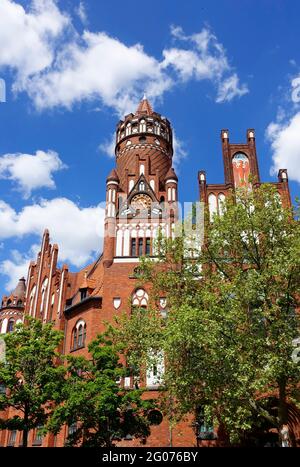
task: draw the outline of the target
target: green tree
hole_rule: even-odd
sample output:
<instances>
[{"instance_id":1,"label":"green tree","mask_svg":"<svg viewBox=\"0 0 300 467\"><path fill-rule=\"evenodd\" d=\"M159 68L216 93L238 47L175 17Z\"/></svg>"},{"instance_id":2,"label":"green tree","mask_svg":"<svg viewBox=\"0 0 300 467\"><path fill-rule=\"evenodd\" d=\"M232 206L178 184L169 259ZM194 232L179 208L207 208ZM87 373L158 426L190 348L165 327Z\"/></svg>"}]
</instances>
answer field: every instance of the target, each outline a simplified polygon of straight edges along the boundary
<instances>
[{"instance_id":1,"label":"green tree","mask_svg":"<svg viewBox=\"0 0 300 467\"><path fill-rule=\"evenodd\" d=\"M145 366L151 348L157 346L163 350L167 364L164 379L166 409L171 416L179 418L186 413L195 413L201 406L208 421L224 426L232 441L236 441L249 431L266 420L280 435L282 427L287 423L287 401L298 404L297 392L299 388L300 366L292 360L293 339L299 336L299 319L296 310L299 306L300 278L300 230L299 223L291 209L284 207L274 187L267 185L250 191L241 190L227 199L221 216L216 216L211 223L206 213L205 242L200 252L195 242L198 226L188 234L172 240L159 240L160 255L157 262L143 261L143 280L152 284L154 303L163 293L168 299L168 318L163 318L156 312L154 307L146 312L133 314L130 320L124 319L116 331L117 338L126 341L131 349L130 356L135 365L139 362ZM268 395L276 399L276 410L268 405ZM136 328L140 329L138 340L135 332Z\"/></svg>"},{"instance_id":2,"label":"green tree","mask_svg":"<svg viewBox=\"0 0 300 467\"><path fill-rule=\"evenodd\" d=\"M121 378L127 375L127 370L120 360L122 353L122 346L113 344L105 335L100 335L88 346L91 357L88 361L85 357L68 356L68 374L67 383L63 392L64 401L54 412L46 428L57 434L63 424L77 428L69 435L66 445L71 446L94 447L112 447L117 441L129 435L139 438L145 438L150 434L148 413L153 406L152 400L142 400L142 391L137 389L126 390L120 384Z\"/></svg>"},{"instance_id":3,"label":"green tree","mask_svg":"<svg viewBox=\"0 0 300 467\"><path fill-rule=\"evenodd\" d=\"M60 401L60 396L64 383L65 367L59 363L61 355L56 351L63 338L62 333L53 329L51 324L43 325L41 321L26 316L25 324L18 324L14 332L5 335L6 350L5 361L0 363L0 383L7 389L0 393L0 411L5 411L10 408L15 409L15 414L8 418L0 418L0 429L19 430L23 432L23 448L28 446L28 434L31 429L36 429L45 425L54 407L54 403Z\"/></svg>"}]
</instances>

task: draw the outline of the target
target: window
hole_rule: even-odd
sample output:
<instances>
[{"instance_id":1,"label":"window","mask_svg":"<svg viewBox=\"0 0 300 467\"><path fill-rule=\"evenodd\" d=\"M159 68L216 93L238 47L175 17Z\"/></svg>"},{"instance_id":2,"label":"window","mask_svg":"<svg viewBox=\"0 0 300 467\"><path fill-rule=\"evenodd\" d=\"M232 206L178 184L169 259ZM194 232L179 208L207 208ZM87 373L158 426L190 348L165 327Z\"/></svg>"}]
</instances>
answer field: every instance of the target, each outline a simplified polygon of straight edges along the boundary
<instances>
[{"instance_id":1,"label":"window","mask_svg":"<svg viewBox=\"0 0 300 467\"><path fill-rule=\"evenodd\" d=\"M151 245L150 238L146 238L146 249L145 253L146 255L150 255Z\"/></svg>"},{"instance_id":2,"label":"window","mask_svg":"<svg viewBox=\"0 0 300 467\"><path fill-rule=\"evenodd\" d=\"M140 122L140 126L139 131L142 132L146 132L146 124L145 120L141 120Z\"/></svg>"},{"instance_id":3,"label":"window","mask_svg":"<svg viewBox=\"0 0 300 467\"><path fill-rule=\"evenodd\" d=\"M73 329L72 338L71 350L76 350L84 347L85 346L86 336L86 324L83 320L79 320Z\"/></svg>"},{"instance_id":4,"label":"window","mask_svg":"<svg viewBox=\"0 0 300 467\"><path fill-rule=\"evenodd\" d=\"M147 369L146 378L146 386L148 387L152 387L156 388L157 387L161 384L164 372L164 358L163 351L158 351L160 352L155 353L152 351L150 351L149 356L153 359L153 363L150 364Z\"/></svg>"},{"instance_id":5,"label":"window","mask_svg":"<svg viewBox=\"0 0 300 467\"><path fill-rule=\"evenodd\" d=\"M7 301L7 306L9 306L12 302L10 299Z\"/></svg>"},{"instance_id":6,"label":"window","mask_svg":"<svg viewBox=\"0 0 300 467\"><path fill-rule=\"evenodd\" d=\"M33 311L34 299L36 291L36 286L33 286L33 287L30 294L30 300L29 315L32 315Z\"/></svg>"},{"instance_id":7,"label":"window","mask_svg":"<svg viewBox=\"0 0 300 467\"><path fill-rule=\"evenodd\" d=\"M131 241L131 256L137 256L136 245L136 238L132 238Z\"/></svg>"},{"instance_id":8,"label":"window","mask_svg":"<svg viewBox=\"0 0 300 467\"><path fill-rule=\"evenodd\" d=\"M148 303L148 299L149 297L146 291L145 290L140 288L135 291L132 297L132 304L133 306L142 307L147 307Z\"/></svg>"},{"instance_id":9,"label":"window","mask_svg":"<svg viewBox=\"0 0 300 467\"><path fill-rule=\"evenodd\" d=\"M81 301L85 299L86 297L87 299L87 289L83 289L80 291L81 297Z\"/></svg>"},{"instance_id":10,"label":"window","mask_svg":"<svg viewBox=\"0 0 300 467\"><path fill-rule=\"evenodd\" d=\"M38 426L35 431L35 434L33 442L33 446L41 446L43 441L43 435L41 433L42 426Z\"/></svg>"},{"instance_id":11,"label":"window","mask_svg":"<svg viewBox=\"0 0 300 467\"><path fill-rule=\"evenodd\" d=\"M77 430L77 423L75 423L77 422L73 423L69 426L68 427L68 437L72 436Z\"/></svg>"},{"instance_id":12,"label":"window","mask_svg":"<svg viewBox=\"0 0 300 467\"><path fill-rule=\"evenodd\" d=\"M14 328L15 321L13 320L15 319L9 319L7 327L7 333L12 332L13 332Z\"/></svg>"},{"instance_id":13,"label":"window","mask_svg":"<svg viewBox=\"0 0 300 467\"><path fill-rule=\"evenodd\" d=\"M43 282L41 292L41 298L40 313L43 313L44 311L45 300L47 285L48 287L48 278L46 278Z\"/></svg>"},{"instance_id":14,"label":"window","mask_svg":"<svg viewBox=\"0 0 300 467\"><path fill-rule=\"evenodd\" d=\"M15 445L16 440L17 432L16 430L13 430L9 432L8 445L10 447L14 447Z\"/></svg>"},{"instance_id":15,"label":"window","mask_svg":"<svg viewBox=\"0 0 300 467\"><path fill-rule=\"evenodd\" d=\"M201 440L210 439L215 439L215 435L214 433L213 426L206 421L203 407L199 407L196 413L196 418L195 422L196 428L196 432L197 438Z\"/></svg>"},{"instance_id":16,"label":"window","mask_svg":"<svg viewBox=\"0 0 300 467\"><path fill-rule=\"evenodd\" d=\"M137 256L150 255L151 253L151 239L150 237L144 238L141 237L137 239L135 238L131 238L131 256Z\"/></svg>"},{"instance_id":17,"label":"window","mask_svg":"<svg viewBox=\"0 0 300 467\"><path fill-rule=\"evenodd\" d=\"M22 307L23 303L22 300L18 300L17 305L17 307Z\"/></svg>"},{"instance_id":18,"label":"window","mask_svg":"<svg viewBox=\"0 0 300 467\"><path fill-rule=\"evenodd\" d=\"M143 238L139 238L138 241L138 256L142 256L143 254Z\"/></svg>"}]
</instances>

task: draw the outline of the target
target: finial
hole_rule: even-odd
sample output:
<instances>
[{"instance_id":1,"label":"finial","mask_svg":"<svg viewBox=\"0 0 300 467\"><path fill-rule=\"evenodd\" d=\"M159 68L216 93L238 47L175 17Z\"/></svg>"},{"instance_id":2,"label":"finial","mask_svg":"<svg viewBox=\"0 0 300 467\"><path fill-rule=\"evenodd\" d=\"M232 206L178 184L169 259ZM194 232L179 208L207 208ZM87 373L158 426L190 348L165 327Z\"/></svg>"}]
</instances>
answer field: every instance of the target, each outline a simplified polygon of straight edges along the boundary
<instances>
[{"instance_id":1,"label":"finial","mask_svg":"<svg viewBox=\"0 0 300 467\"><path fill-rule=\"evenodd\" d=\"M147 100L146 92L144 92L143 99L141 100Z\"/></svg>"}]
</instances>

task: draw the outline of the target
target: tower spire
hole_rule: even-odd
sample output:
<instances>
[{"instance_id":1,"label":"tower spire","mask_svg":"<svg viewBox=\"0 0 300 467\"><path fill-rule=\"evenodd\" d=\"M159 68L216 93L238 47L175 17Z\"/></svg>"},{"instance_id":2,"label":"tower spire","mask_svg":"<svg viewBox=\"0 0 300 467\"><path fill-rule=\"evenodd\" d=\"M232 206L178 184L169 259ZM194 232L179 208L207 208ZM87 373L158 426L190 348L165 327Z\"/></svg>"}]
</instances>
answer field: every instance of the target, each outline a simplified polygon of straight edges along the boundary
<instances>
[{"instance_id":1,"label":"tower spire","mask_svg":"<svg viewBox=\"0 0 300 467\"><path fill-rule=\"evenodd\" d=\"M147 98L146 93L144 93L143 97L138 106L136 111L136 115L151 115L153 112L152 106Z\"/></svg>"}]
</instances>

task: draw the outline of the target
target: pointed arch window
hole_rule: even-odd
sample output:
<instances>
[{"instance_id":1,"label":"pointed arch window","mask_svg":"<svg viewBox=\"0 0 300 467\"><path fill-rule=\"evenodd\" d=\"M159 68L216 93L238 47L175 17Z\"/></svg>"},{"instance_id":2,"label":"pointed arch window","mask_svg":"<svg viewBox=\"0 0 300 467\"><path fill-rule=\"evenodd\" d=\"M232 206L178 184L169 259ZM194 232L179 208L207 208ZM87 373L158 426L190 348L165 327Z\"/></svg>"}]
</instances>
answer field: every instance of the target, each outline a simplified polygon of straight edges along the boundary
<instances>
[{"instance_id":1,"label":"pointed arch window","mask_svg":"<svg viewBox=\"0 0 300 467\"><path fill-rule=\"evenodd\" d=\"M45 301L46 292L48 284L48 278L47 278L43 281L42 285L41 294L41 298L40 313L43 313L44 309Z\"/></svg>"},{"instance_id":2,"label":"pointed arch window","mask_svg":"<svg viewBox=\"0 0 300 467\"><path fill-rule=\"evenodd\" d=\"M30 302L29 311L29 315L32 315L33 309L34 298L35 296L36 290L36 286L33 286L32 291L31 289L29 304Z\"/></svg>"},{"instance_id":3,"label":"pointed arch window","mask_svg":"<svg viewBox=\"0 0 300 467\"><path fill-rule=\"evenodd\" d=\"M148 294L144 289L140 288L134 292L134 293L132 297L132 303L133 307L140 307L145 308L148 306L148 302L149 298Z\"/></svg>"},{"instance_id":4,"label":"pointed arch window","mask_svg":"<svg viewBox=\"0 0 300 467\"><path fill-rule=\"evenodd\" d=\"M72 339L71 350L76 350L85 347L86 335L86 324L83 320L79 320L76 324L73 329L72 335Z\"/></svg>"}]
</instances>

